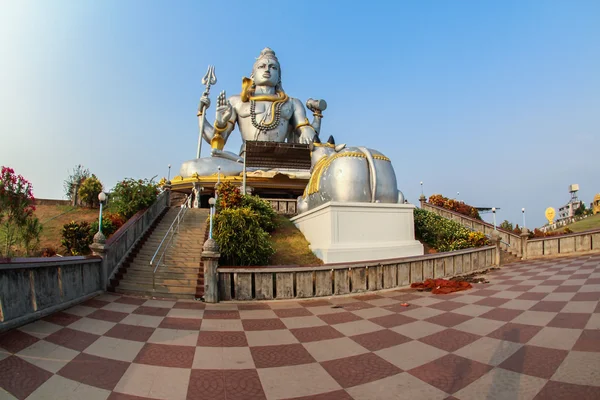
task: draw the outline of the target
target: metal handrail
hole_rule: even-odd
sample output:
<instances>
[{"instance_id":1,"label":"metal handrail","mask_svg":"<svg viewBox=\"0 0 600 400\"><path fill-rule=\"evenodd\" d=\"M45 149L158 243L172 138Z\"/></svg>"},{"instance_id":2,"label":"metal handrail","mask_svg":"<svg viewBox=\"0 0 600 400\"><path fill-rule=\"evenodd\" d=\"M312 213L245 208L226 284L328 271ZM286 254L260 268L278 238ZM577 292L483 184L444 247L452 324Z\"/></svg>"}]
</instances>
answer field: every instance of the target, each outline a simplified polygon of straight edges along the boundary
<instances>
[{"instance_id":1,"label":"metal handrail","mask_svg":"<svg viewBox=\"0 0 600 400\"><path fill-rule=\"evenodd\" d=\"M150 262L150 267L152 267L155 259L162 247L162 252L153 270L153 290L155 290L155 279L156 273L166 253L170 246L172 241L175 234L179 232L179 228L180 224L183 220L187 211L190 206L188 203L191 198L191 194L186 196L180 210L176 216L174 220L170 226L167 232L161 241ZM169 238L163 249L164 243L168 236Z\"/></svg>"}]
</instances>

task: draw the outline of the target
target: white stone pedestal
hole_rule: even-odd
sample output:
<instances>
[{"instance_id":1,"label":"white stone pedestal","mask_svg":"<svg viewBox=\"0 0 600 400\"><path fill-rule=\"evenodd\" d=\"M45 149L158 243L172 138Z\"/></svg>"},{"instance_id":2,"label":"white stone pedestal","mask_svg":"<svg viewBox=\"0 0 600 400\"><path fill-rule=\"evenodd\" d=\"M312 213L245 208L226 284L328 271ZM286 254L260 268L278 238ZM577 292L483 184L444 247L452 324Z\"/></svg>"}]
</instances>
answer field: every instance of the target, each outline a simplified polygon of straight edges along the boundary
<instances>
[{"instance_id":1,"label":"white stone pedestal","mask_svg":"<svg viewBox=\"0 0 600 400\"><path fill-rule=\"evenodd\" d=\"M310 243L310 248L314 254L326 263L365 261L405 257L424 254L423 245L414 238L414 220L413 211L416 206L409 204L329 202L291 219Z\"/></svg>"}]
</instances>

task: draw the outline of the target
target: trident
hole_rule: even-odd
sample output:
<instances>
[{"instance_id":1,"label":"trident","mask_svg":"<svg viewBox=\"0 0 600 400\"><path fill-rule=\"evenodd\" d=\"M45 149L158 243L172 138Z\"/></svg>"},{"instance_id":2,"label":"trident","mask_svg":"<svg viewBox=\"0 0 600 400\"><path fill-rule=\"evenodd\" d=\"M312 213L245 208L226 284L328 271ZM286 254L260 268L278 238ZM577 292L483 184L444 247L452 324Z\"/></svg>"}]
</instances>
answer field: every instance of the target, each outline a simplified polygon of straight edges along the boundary
<instances>
[{"instance_id":1,"label":"trident","mask_svg":"<svg viewBox=\"0 0 600 400\"><path fill-rule=\"evenodd\" d=\"M216 84L217 80L214 70L214 66L210 65L209 64L207 72L202 79L202 84L206 86L203 96L208 96L210 92L210 86ZM199 110L199 116L201 116L200 129L197 150L197 158L200 158L201 151L203 130L204 130L205 117L204 113L208 107L201 103Z\"/></svg>"}]
</instances>

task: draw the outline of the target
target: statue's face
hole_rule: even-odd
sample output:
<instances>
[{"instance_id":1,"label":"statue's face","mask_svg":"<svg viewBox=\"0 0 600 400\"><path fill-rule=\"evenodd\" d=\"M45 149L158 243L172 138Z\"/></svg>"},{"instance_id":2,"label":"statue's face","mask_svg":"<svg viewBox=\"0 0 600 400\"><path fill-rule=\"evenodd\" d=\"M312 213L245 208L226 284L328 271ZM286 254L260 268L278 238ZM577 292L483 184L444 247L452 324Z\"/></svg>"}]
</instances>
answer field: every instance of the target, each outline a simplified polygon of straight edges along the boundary
<instances>
[{"instance_id":1,"label":"statue's face","mask_svg":"<svg viewBox=\"0 0 600 400\"><path fill-rule=\"evenodd\" d=\"M271 59L267 58L260 60L256 63L254 71L253 78L255 85L260 86L270 86L274 87L279 83L280 77L280 66L276 61Z\"/></svg>"}]
</instances>

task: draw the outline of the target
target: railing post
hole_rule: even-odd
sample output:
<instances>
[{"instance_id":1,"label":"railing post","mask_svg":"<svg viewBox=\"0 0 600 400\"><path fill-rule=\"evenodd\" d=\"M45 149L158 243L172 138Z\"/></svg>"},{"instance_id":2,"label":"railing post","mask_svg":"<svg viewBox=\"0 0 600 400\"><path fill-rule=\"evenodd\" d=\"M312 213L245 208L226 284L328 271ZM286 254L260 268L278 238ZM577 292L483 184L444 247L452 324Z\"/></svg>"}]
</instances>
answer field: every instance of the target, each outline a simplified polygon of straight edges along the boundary
<instances>
[{"instance_id":1,"label":"railing post","mask_svg":"<svg viewBox=\"0 0 600 400\"><path fill-rule=\"evenodd\" d=\"M218 290L218 274L217 272L218 262L220 255L218 246L215 240L210 237L204 244L201 258L204 268L204 301L208 303L215 303L219 301Z\"/></svg>"},{"instance_id":2,"label":"railing post","mask_svg":"<svg viewBox=\"0 0 600 400\"><path fill-rule=\"evenodd\" d=\"M164 185L163 187L166 193L166 199L165 203L167 207L170 207L171 203L171 191L172 187L171 182L169 179Z\"/></svg>"},{"instance_id":3,"label":"railing post","mask_svg":"<svg viewBox=\"0 0 600 400\"><path fill-rule=\"evenodd\" d=\"M421 196L419 198L420 204L420 208L423 209L424 209L424 206L426 202L426 198L422 193Z\"/></svg>"},{"instance_id":4,"label":"railing post","mask_svg":"<svg viewBox=\"0 0 600 400\"><path fill-rule=\"evenodd\" d=\"M520 236L521 236L522 256L522 260L526 260L527 258L527 244L529 236L529 232L527 228L525 227L524 227Z\"/></svg>"},{"instance_id":5,"label":"railing post","mask_svg":"<svg viewBox=\"0 0 600 400\"><path fill-rule=\"evenodd\" d=\"M492 244L496 246L496 254L495 265L498 267L502 266L501 265L501 238L500 233L496 230L495 230L491 232L490 237Z\"/></svg>"},{"instance_id":6,"label":"railing post","mask_svg":"<svg viewBox=\"0 0 600 400\"><path fill-rule=\"evenodd\" d=\"M100 271L101 276L100 277L100 283L102 290L107 290L108 284L108 269L106 253L107 253L108 249L103 241L98 241L95 235L94 241L90 246L93 255L101 257L102 259Z\"/></svg>"}]
</instances>

